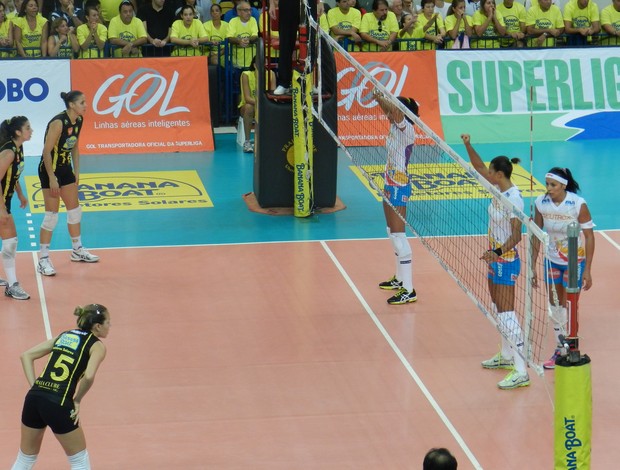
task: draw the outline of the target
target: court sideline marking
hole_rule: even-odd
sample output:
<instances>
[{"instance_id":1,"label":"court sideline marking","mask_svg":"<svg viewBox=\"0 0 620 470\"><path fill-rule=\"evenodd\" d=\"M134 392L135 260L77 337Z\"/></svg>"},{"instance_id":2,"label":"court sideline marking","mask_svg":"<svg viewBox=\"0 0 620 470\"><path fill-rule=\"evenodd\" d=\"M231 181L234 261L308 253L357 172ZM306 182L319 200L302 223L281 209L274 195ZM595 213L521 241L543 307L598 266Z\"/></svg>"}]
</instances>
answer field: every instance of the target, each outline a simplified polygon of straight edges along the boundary
<instances>
[{"instance_id":1,"label":"court sideline marking","mask_svg":"<svg viewBox=\"0 0 620 470\"><path fill-rule=\"evenodd\" d=\"M49 317L41 274L37 271L38 263L38 252L34 251L33 250L32 254L38 293L39 293L40 303L46 337L48 340L52 339L52 335Z\"/></svg>"},{"instance_id":2,"label":"court sideline marking","mask_svg":"<svg viewBox=\"0 0 620 470\"><path fill-rule=\"evenodd\" d=\"M455 439L476 470L482 470L483 468L449 419L441 408L425 385L389 334L371 308L365 300L356 286L325 241L320 241L321 245L343 277L377 328L405 368L436 413Z\"/></svg>"},{"instance_id":3,"label":"court sideline marking","mask_svg":"<svg viewBox=\"0 0 620 470\"><path fill-rule=\"evenodd\" d=\"M620 245L617 243L603 231L601 231L597 233L599 233L613 246L618 250L620 250Z\"/></svg>"}]
</instances>

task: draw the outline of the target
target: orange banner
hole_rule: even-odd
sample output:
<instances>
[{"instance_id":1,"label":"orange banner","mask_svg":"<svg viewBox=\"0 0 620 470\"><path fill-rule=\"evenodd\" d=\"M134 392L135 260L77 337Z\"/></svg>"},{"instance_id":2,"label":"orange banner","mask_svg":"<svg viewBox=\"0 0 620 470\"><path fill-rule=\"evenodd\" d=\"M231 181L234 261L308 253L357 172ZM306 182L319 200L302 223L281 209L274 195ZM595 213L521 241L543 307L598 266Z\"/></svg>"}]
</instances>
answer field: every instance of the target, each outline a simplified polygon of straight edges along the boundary
<instances>
[{"instance_id":1,"label":"orange banner","mask_svg":"<svg viewBox=\"0 0 620 470\"><path fill-rule=\"evenodd\" d=\"M71 61L71 87L85 93L88 106L80 139L80 151L85 153L106 154L133 153L214 151L214 143L210 120L208 66L206 57L181 57L177 58L139 59L95 59Z\"/></svg>"},{"instance_id":2,"label":"orange banner","mask_svg":"<svg viewBox=\"0 0 620 470\"><path fill-rule=\"evenodd\" d=\"M434 131L439 137L443 138L438 96L438 86L435 61L435 51L416 51L415 53L407 52L395 52L381 53L377 52L353 53L352 56L377 80L392 94L416 99L419 105L420 117L424 123ZM343 61L339 61L336 54L338 72L338 135L345 145L370 146L383 145L389 128L389 122L372 96L373 84L365 77L351 68Z\"/></svg>"}]
</instances>

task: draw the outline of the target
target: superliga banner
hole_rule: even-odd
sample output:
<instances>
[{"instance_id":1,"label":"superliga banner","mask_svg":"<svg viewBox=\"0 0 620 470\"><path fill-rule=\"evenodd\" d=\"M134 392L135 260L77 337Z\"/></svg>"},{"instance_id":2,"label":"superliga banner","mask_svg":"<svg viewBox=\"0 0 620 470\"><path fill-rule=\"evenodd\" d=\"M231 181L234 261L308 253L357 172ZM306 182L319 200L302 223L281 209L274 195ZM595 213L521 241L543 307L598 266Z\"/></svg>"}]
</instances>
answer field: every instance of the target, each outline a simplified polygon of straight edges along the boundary
<instances>
[{"instance_id":1,"label":"superliga banner","mask_svg":"<svg viewBox=\"0 0 620 470\"><path fill-rule=\"evenodd\" d=\"M45 129L50 119L66 108L60 96L60 92L66 92L70 90L70 60L13 60L3 59L0 63L0 119L7 119L13 116L20 115L26 116L29 120L34 133L30 141L24 144L24 152L26 156L41 156L43 148Z\"/></svg>"},{"instance_id":2,"label":"superliga banner","mask_svg":"<svg viewBox=\"0 0 620 470\"><path fill-rule=\"evenodd\" d=\"M553 141L557 140L618 138L620 125L620 52L619 48L594 47L578 49L503 50L461 51L457 54L441 50L436 55L437 73L442 78L439 82L440 106L447 142L458 142L460 134L466 132L476 136L476 142L492 142L503 141L524 142L529 140L531 131L535 140ZM530 114L535 125L530 129Z\"/></svg>"},{"instance_id":3,"label":"superliga banner","mask_svg":"<svg viewBox=\"0 0 620 470\"><path fill-rule=\"evenodd\" d=\"M443 133L437 93L437 76L435 62L435 51L419 51L415 52L391 52L383 53L375 52L351 54L364 68L392 94L413 98L418 102L420 109L420 118L438 135L443 138ZM389 129L389 122L381 117L382 113L372 95L374 85L363 75L337 59L338 101L338 136L344 143L365 146L383 145ZM373 130L367 135L360 135L364 128ZM372 125L360 126L361 122Z\"/></svg>"},{"instance_id":4,"label":"superliga banner","mask_svg":"<svg viewBox=\"0 0 620 470\"><path fill-rule=\"evenodd\" d=\"M182 57L161 59L100 59L76 60L71 62L71 73L73 88L85 92L88 105L79 142L81 152L99 154L213 151L214 145L210 117L208 66L206 57Z\"/></svg>"}]
</instances>

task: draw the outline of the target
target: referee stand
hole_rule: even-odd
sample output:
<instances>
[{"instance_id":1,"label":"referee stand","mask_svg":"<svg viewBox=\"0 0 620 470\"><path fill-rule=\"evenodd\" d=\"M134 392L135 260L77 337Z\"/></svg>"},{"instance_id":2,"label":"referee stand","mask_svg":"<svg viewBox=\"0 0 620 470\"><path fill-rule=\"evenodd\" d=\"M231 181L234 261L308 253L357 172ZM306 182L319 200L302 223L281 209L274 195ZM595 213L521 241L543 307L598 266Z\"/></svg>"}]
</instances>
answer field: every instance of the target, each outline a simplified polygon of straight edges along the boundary
<instances>
[{"instance_id":1,"label":"referee stand","mask_svg":"<svg viewBox=\"0 0 620 470\"><path fill-rule=\"evenodd\" d=\"M579 296L577 251L580 228L578 222L572 222L568 228L568 276L567 303L569 331L567 336L562 341L567 352L556 360L554 431L554 470L590 470L591 454L592 412L592 394L591 361L587 355L582 355L579 349L578 324L578 300Z\"/></svg>"}]
</instances>

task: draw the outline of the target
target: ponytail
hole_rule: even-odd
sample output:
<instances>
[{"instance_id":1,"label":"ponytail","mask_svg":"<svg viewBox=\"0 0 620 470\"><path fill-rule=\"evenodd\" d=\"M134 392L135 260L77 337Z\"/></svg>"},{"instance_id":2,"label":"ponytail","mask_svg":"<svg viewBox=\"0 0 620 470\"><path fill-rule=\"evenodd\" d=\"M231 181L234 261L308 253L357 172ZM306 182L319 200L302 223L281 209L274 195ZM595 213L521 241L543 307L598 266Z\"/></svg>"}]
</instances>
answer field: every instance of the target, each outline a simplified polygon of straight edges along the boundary
<instances>
[{"instance_id":1,"label":"ponytail","mask_svg":"<svg viewBox=\"0 0 620 470\"><path fill-rule=\"evenodd\" d=\"M15 116L13 117L2 121L0 125L0 144L3 144L8 141L17 137L17 131L21 130L28 120L25 116Z\"/></svg>"},{"instance_id":2,"label":"ponytail","mask_svg":"<svg viewBox=\"0 0 620 470\"><path fill-rule=\"evenodd\" d=\"M71 103L76 101L84 94L80 91L76 90L72 90L68 92L61 92L60 95L61 98L64 102L67 109L69 109Z\"/></svg>"},{"instance_id":3,"label":"ponytail","mask_svg":"<svg viewBox=\"0 0 620 470\"><path fill-rule=\"evenodd\" d=\"M87 331L91 331L95 324L103 324L106 318L107 309L105 306L98 304L87 304L89 305L75 307L74 315L78 317L77 326L81 329Z\"/></svg>"},{"instance_id":4,"label":"ponytail","mask_svg":"<svg viewBox=\"0 0 620 470\"><path fill-rule=\"evenodd\" d=\"M567 180L566 191L574 193L578 193L580 189L579 185L568 168L555 167L551 169L550 168L549 172Z\"/></svg>"}]
</instances>

